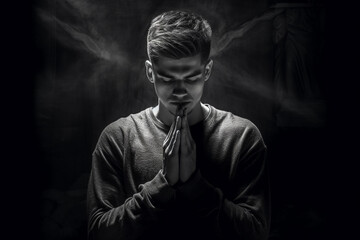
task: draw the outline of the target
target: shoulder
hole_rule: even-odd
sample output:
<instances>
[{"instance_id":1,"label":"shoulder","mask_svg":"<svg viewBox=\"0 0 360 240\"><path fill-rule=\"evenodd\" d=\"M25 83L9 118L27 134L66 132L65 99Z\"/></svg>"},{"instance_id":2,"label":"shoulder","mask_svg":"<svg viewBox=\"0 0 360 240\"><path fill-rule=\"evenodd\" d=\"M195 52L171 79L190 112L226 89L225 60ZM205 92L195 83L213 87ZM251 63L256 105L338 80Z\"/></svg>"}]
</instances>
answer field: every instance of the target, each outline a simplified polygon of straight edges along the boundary
<instances>
[{"instance_id":1,"label":"shoulder","mask_svg":"<svg viewBox=\"0 0 360 240\"><path fill-rule=\"evenodd\" d=\"M140 112L128 115L129 116L119 118L115 121L114 121L109 124L104 128L103 133L111 135L112 134L117 133L120 131L125 131L129 129L131 129L138 123L142 121L146 118L146 111L148 111L148 109L145 109Z\"/></svg>"},{"instance_id":2,"label":"shoulder","mask_svg":"<svg viewBox=\"0 0 360 240\"><path fill-rule=\"evenodd\" d=\"M214 107L212 107L212 111L214 111L214 115L213 124L220 125L220 126L223 130L234 131L249 132L260 133L256 125L250 120L236 115L231 112L218 109Z\"/></svg>"},{"instance_id":3,"label":"shoulder","mask_svg":"<svg viewBox=\"0 0 360 240\"><path fill-rule=\"evenodd\" d=\"M226 136L232 136L246 140L247 142L262 143L265 147L261 133L256 125L250 120L246 118L236 115L231 112L218 109L212 107L212 110L214 110L214 118L213 123L219 130L221 132Z\"/></svg>"},{"instance_id":4,"label":"shoulder","mask_svg":"<svg viewBox=\"0 0 360 240\"><path fill-rule=\"evenodd\" d=\"M124 139L135 126L138 122L140 122L146 118L146 111L149 109L145 109L140 112L132 114L129 115L125 117L121 117L118 119L112 122L105 127L101 133L98 141L98 145L102 143L108 144L113 143L120 143L124 141Z\"/></svg>"}]
</instances>

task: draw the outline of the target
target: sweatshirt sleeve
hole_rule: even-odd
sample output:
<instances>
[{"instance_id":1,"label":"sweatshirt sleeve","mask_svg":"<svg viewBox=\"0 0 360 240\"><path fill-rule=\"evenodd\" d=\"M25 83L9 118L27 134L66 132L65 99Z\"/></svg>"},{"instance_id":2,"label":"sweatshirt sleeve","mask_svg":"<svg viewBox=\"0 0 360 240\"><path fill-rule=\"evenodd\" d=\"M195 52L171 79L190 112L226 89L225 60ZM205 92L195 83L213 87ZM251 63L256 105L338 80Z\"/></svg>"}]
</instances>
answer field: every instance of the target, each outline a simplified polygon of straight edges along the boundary
<instances>
[{"instance_id":1,"label":"sweatshirt sleeve","mask_svg":"<svg viewBox=\"0 0 360 240\"><path fill-rule=\"evenodd\" d=\"M221 239L233 239L262 240L267 239L270 225L270 195L266 159L266 147L261 139L245 150L247 151L239 157L231 186L232 190L232 194L225 196L223 191L219 188L215 187L204 178L199 170L185 183L177 189L179 197L185 198L188 203L189 210L195 213L199 217L207 221L206 226L216 235Z\"/></svg>"},{"instance_id":2,"label":"sweatshirt sleeve","mask_svg":"<svg viewBox=\"0 0 360 240\"><path fill-rule=\"evenodd\" d=\"M88 217L88 238L105 240L110 239L128 239L137 239L152 227L162 215L162 214L175 197L175 190L168 184L161 171L150 181L140 185L137 193L130 197L126 198L123 185L123 176L122 172L123 152L120 140L108 135L104 130L99 139L98 143L92 156L92 167L88 187L87 201Z\"/></svg>"}]
</instances>

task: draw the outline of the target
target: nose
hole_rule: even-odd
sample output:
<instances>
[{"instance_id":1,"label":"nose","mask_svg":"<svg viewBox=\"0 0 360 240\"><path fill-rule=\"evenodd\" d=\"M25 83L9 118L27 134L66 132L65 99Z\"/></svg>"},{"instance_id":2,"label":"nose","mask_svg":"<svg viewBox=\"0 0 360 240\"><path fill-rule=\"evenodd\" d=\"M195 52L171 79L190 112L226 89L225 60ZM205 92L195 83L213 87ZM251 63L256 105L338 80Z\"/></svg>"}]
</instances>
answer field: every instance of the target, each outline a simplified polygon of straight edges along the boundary
<instances>
[{"instance_id":1,"label":"nose","mask_svg":"<svg viewBox=\"0 0 360 240\"><path fill-rule=\"evenodd\" d=\"M173 95L176 97L180 98L185 96L187 95L187 91L185 86L182 80L178 80L176 86L173 91Z\"/></svg>"}]
</instances>

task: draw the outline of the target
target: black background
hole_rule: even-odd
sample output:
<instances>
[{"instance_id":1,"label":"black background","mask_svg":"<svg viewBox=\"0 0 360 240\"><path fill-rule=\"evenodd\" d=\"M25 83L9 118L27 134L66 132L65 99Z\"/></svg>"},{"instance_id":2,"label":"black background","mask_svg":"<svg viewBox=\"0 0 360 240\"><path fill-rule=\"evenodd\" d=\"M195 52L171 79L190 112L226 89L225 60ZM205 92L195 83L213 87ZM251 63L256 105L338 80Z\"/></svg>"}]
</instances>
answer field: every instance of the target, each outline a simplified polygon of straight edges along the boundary
<instances>
[{"instance_id":1,"label":"black background","mask_svg":"<svg viewBox=\"0 0 360 240\"><path fill-rule=\"evenodd\" d=\"M30 1L20 6L6 6L3 18L3 51L2 124L4 131L2 145L2 197L6 232L14 239L27 236L49 239L49 229L53 229L45 218L47 203L44 199L44 194L53 189L59 192L68 192L72 187L76 190L83 189L83 179L76 183L77 177L86 176L90 168L90 158L92 149L102 128L116 118L155 104L155 102L137 102L127 108L123 101L127 97L110 99L115 96L110 86L102 90L111 93L97 107L91 108L93 99L83 101L87 108L76 105L75 92L70 95L58 96L58 99L70 97L71 103L62 102L49 108L56 117L64 117L61 121L57 118L45 130L38 128L46 125L39 117L39 76L50 67L46 55L49 51L43 48L47 32L41 24L36 8L43 3ZM355 101L357 95L353 83L355 81L356 63L352 56L356 56L356 37L350 6L340 7L329 3L326 7L327 11L325 36L326 48L323 64L323 73L322 86L327 107L326 123L319 127L304 127L273 129L271 118L267 117L267 105L261 105L266 99L258 100L257 104L263 108L258 110L249 107L238 113L254 121L263 133L269 149L269 156L273 202L273 214L272 239L315 239L339 236L343 239L352 232L354 221L352 216L356 216L355 207L355 172L357 127ZM68 210L75 206L76 211L65 214L70 222L75 219L74 229L70 229L68 235L56 235L60 239L80 239L86 236L86 224L84 220L84 199L75 194ZM71 141L60 144L54 137L59 134L65 134L61 125L67 120L71 123L79 121L76 116L86 118L92 116L92 124L78 125L79 137L86 136L83 143L73 136ZM64 46L58 46L61 54L69 57L54 68L59 72L72 70L65 63L77 58L80 51ZM220 107L231 110L231 106L225 99L213 101ZM243 100L243 105L248 106L252 95L248 93ZM97 111L110 103L111 107L105 108L99 118ZM146 96L151 100L145 89L135 97ZM125 107L121 110L116 110L115 106L120 103ZM77 113L74 109L82 109L83 113ZM139 46L145 42L138 38ZM243 23L247 18L237 19ZM238 15L234 12L229 18ZM249 19L253 16L249 11ZM210 104L210 88L208 94ZM131 85L134 89L138 86Z\"/></svg>"}]
</instances>

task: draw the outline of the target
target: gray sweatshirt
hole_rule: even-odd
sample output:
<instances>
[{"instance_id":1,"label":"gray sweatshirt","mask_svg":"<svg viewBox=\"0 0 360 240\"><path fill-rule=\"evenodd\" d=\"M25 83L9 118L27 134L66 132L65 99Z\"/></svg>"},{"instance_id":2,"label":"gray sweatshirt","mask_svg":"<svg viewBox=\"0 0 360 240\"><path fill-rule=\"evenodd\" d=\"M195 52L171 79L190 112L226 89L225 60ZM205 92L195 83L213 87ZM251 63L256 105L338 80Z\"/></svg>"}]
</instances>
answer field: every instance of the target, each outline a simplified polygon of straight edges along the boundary
<instances>
[{"instance_id":1,"label":"gray sweatshirt","mask_svg":"<svg viewBox=\"0 0 360 240\"><path fill-rule=\"evenodd\" d=\"M270 219L270 205L268 177L266 159L266 147L259 131L252 122L228 112L219 110L207 104L210 109L208 116L202 121L190 127L191 135L196 143L197 159L197 170L188 181L180 185L170 186L161 172L163 156L162 144L170 128L154 116L151 107L136 114L121 118L107 126L101 134L93 154L91 175L89 180L87 201L89 221L88 228L89 239L230 239L266 239L269 231Z\"/></svg>"}]
</instances>

